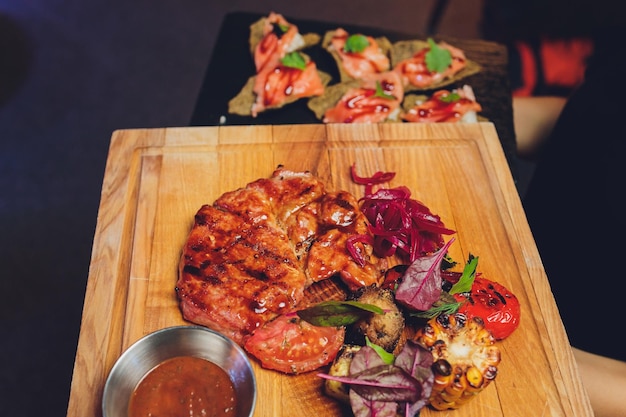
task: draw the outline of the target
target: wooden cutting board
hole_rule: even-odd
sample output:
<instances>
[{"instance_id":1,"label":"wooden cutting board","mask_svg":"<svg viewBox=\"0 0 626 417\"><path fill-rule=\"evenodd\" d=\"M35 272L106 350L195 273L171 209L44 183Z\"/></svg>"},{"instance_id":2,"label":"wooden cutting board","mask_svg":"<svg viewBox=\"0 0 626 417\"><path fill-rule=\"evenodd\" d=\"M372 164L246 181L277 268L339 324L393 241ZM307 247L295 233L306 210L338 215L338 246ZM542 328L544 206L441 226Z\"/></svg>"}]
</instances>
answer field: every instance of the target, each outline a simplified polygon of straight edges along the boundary
<instances>
[{"instance_id":1,"label":"wooden cutting board","mask_svg":"<svg viewBox=\"0 0 626 417\"><path fill-rule=\"evenodd\" d=\"M475 399L456 411L440 412L425 409L421 416L449 415L453 417L593 416L589 402L582 386L574 358L494 126L490 123L466 124L294 125L236 126L123 130L114 132L105 172L67 416L101 416L101 400L104 382L116 359L128 346L144 335L165 327L187 323L181 317L174 290L180 253L197 211L204 203L212 203L221 193L244 186L250 181L269 176L280 163L290 170L310 170L325 181L329 190L345 189L360 197L364 190L350 180L349 167L354 162L363 177L378 171L396 171L396 176L388 186L409 186L413 196L441 217L446 226L458 231L449 252L455 260L465 261L470 253L480 258L478 270L487 277L503 283L517 295L522 307L521 325L513 335L499 343L502 358L497 379ZM263 369L254 362L259 391L255 416L350 416L349 412L321 393L322 381L313 373L292 377Z\"/></svg>"}]
</instances>

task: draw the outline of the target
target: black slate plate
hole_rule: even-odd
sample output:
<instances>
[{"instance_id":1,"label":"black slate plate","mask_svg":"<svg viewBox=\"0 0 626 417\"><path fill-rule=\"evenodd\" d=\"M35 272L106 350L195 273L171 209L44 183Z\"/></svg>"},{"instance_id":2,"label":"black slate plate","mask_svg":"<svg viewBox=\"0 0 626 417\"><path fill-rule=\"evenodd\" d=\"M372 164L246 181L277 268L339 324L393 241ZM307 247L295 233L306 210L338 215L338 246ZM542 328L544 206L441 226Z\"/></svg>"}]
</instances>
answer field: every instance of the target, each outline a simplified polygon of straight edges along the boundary
<instances>
[{"instance_id":1,"label":"black slate plate","mask_svg":"<svg viewBox=\"0 0 626 417\"><path fill-rule=\"evenodd\" d=\"M196 104L190 123L191 126L233 125L302 124L321 123L306 105L306 98L279 109L265 112L256 117L227 114L228 101L240 91L250 76L254 75L254 64L249 49L249 29L251 24L264 16L256 13L236 12L225 15L218 37ZM515 180L516 177L515 162L515 140L513 124L512 99L508 73L508 52L505 46L494 42L442 37L435 40L444 40L462 49L468 58L482 65L482 71L447 87L452 89L467 84L472 87L478 101L484 110L479 114L494 123ZM301 33L315 32L323 36L326 31L342 27L351 33L358 32L376 37L385 36L392 42L414 39L426 39L425 35L396 33L373 28L337 23L295 19L285 16L287 20L297 25ZM314 60L319 69L330 74L333 78L332 83L339 82L339 74L334 60L319 44L304 50Z\"/></svg>"}]
</instances>

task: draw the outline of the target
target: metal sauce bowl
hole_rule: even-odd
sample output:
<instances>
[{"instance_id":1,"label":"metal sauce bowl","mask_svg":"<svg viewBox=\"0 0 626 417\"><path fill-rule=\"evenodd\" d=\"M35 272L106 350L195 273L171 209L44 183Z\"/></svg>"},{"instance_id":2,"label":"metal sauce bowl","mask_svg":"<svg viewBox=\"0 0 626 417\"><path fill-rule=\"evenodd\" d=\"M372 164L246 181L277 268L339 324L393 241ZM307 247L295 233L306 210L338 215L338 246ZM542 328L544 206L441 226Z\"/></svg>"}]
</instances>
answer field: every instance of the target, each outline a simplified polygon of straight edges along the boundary
<instances>
[{"instance_id":1,"label":"metal sauce bowl","mask_svg":"<svg viewBox=\"0 0 626 417\"><path fill-rule=\"evenodd\" d=\"M216 364L228 373L234 385L237 401L237 412L235 417L251 417L255 408L257 391L256 380L249 358L240 346L222 334L201 326L175 326L156 331L143 337L128 348L118 359L111 370L104 387L102 407L103 417L127 417L129 402L132 393L143 377L156 366L165 360L178 356L193 356L206 359Z\"/></svg>"}]
</instances>

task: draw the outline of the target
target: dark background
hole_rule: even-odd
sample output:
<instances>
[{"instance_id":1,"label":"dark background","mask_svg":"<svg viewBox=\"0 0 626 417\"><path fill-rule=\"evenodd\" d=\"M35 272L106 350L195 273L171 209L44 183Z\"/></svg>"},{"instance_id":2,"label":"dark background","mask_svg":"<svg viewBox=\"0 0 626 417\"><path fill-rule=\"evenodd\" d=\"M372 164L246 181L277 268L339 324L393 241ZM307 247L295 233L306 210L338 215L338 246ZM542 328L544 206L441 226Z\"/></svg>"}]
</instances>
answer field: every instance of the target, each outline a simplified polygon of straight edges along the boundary
<instances>
[{"instance_id":1,"label":"dark background","mask_svg":"<svg viewBox=\"0 0 626 417\"><path fill-rule=\"evenodd\" d=\"M236 11L266 13L273 10L292 17L335 21L417 33L422 32L434 1L364 1L318 0L314 2L237 0L0 0L0 416L64 416L66 411L105 163L111 134L115 129L189 125L208 63L225 14ZM478 20L470 19L457 26L454 22L461 14L478 16L480 12L475 2L455 1L460 4L446 13L444 26L451 35L476 38Z\"/></svg>"},{"instance_id":2,"label":"dark background","mask_svg":"<svg viewBox=\"0 0 626 417\"><path fill-rule=\"evenodd\" d=\"M558 1L502 2L485 16L482 0L450 0L435 26L430 20L438 4L436 0L345 1L341 0L317 0L312 2L239 0L0 0L0 416L64 416L66 411L105 162L111 133L117 129L189 125L224 15L237 11L266 13L272 10L294 18L339 22L411 34L426 34L431 27L438 34L467 39L485 38L506 40L535 34L528 27L565 31L561 26L566 19L554 20L554 15L562 9ZM575 28L587 27L578 19L570 19ZM593 18L599 7L596 1L587 18ZM483 16L489 17L488 31L482 28ZM528 18L538 20L538 26L528 25ZM568 10L578 9L567 1ZM522 11L516 4L527 5Z\"/></svg>"}]
</instances>

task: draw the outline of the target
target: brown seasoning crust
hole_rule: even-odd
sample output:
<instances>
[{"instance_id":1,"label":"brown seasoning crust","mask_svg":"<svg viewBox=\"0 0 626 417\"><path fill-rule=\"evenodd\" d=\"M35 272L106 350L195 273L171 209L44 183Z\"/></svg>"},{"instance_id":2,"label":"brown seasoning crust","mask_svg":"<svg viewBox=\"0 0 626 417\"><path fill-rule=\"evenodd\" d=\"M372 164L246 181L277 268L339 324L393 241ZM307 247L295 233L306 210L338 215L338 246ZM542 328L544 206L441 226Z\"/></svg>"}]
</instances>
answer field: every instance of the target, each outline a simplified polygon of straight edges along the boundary
<instances>
[{"instance_id":1,"label":"brown seasoning crust","mask_svg":"<svg viewBox=\"0 0 626 417\"><path fill-rule=\"evenodd\" d=\"M347 192L326 192L322 181L308 172L295 172L279 167L270 178L262 178L250 183L246 187L223 194L211 205L203 205L196 214L194 223L182 252L176 289L183 317L187 320L220 331L241 345L259 327L278 315L294 310L305 296L305 289L316 282L339 276L349 290L380 283L385 266L383 261L372 255L372 247L357 242L356 247L365 255L366 264L359 267L346 248L346 240L352 235L369 233L367 220L359 210L356 198Z\"/></svg>"}]
</instances>

